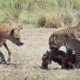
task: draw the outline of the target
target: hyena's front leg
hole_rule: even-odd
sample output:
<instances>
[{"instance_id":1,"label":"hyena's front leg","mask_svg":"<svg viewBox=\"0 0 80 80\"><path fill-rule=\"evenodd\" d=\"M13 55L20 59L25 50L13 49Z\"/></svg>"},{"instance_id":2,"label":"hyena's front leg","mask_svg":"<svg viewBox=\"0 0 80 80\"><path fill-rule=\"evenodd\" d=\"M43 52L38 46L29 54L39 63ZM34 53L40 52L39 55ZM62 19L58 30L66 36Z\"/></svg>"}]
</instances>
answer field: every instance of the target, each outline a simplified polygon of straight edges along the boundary
<instances>
[{"instance_id":1,"label":"hyena's front leg","mask_svg":"<svg viewBox=\"0 0 80 80\"><path fill-rule=\"evenodd\" d=\"M7 59L8 63L10 63L11 57L11 53L6 43L3 43L4 47L7 49L8 53L8 61Z\"/></svg>"}]
</instances>

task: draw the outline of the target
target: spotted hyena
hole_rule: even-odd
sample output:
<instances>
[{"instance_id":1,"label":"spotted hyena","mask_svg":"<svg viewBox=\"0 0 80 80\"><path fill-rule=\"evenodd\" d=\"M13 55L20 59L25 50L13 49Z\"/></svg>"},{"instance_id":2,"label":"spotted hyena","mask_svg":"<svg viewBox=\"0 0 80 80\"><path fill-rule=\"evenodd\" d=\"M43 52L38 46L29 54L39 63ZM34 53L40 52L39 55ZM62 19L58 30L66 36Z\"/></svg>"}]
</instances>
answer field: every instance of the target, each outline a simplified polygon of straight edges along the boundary
<instances>
[{"instance_id":1,"label":"spotted hyena","mask_svg":"<svg viewBox=\"0 0 80 80\"><path fill-rule=\"evenodd\" d=\"M54 47L60 48L60 46L64 46L63 45L69 48L70 48L75 51L76 54L79 50L80 48L80 22L79 24L73 27L67 27L55 29L57 30L55 31L50 35L49 40L49 46L51 51Z\"/></svg>"},{"instance_id":2,"label":"spotted hyena","mask_svg":"<svg viewBox=\"0 0 80 80\"><path fill-rule=\"evenodd\" d=\"M20 46L24 44L21 42L21 38L19 32L21 28L21 25L17 25L17 27L15 28L11 27L13 26L9 24L1 24L0 27L0 48L2 45L7 49L8 53L8 62L10 62L11 57L11 53L6 43L7 40L9 40L18 46ZM20 28L19 29L19 27L20 27Z\"/></svg>"}]
</instances>

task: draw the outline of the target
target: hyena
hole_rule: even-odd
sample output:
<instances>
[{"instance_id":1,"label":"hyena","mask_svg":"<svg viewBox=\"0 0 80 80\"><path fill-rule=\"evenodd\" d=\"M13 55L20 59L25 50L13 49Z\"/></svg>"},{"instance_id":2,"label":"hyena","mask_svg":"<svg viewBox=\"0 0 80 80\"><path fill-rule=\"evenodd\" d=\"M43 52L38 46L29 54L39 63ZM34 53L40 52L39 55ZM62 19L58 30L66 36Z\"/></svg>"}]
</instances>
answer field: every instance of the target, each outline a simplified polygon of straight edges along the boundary
<instances>
[{"instance_id":1,"label":"hyena","mask_svg":"<svg viewBox=\"0 0 80 80\"><path fill-rule=\"evenodd\" d=\"M6 41L9 40L18 46L20 46L24 44L21 42L21 38L19 32L21 28L21 25L17 25L17 28L12 27L12 25L8 24L1 24L0 27L0 48L2 45L7 49L8 53L8 62L10 62L11 58L11 53L7 45ZM20 28L19 29L19 27L20 27Z\"/></svg>"},{"instance_id":2,"label":"hyena","mask_svg":"<svg viewBox=\"0 0 80 80\"><path fill-rule=\"evenodd\" d=\"M66 27L59 29L58 29L50 35L49 40L49 46L51 50L55 47L59 48L59 47L64 45L65 46L72 49L73 50L77 52L80 50L80 22L77 26L71 27Z\"/></svg>"}]
</instances>

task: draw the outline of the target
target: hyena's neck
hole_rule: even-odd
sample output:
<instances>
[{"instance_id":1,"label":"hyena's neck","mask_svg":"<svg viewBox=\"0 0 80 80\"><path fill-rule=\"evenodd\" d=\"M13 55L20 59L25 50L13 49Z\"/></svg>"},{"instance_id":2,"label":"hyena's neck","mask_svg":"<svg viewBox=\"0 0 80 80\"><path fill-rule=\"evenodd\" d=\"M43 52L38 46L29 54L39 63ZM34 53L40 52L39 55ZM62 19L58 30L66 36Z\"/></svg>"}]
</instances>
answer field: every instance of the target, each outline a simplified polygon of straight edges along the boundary
<instances>
[{"instance_id":1,"label":"hyena's neck","mask_svg":"<svg viewBox=\"0 0 80 80\"><path fill-rule=\"evenodd\" d=\"M8 24L0 24L0 46L2 44L7 40L12 29L12 27Z\"/></svg>"}]
</instances>

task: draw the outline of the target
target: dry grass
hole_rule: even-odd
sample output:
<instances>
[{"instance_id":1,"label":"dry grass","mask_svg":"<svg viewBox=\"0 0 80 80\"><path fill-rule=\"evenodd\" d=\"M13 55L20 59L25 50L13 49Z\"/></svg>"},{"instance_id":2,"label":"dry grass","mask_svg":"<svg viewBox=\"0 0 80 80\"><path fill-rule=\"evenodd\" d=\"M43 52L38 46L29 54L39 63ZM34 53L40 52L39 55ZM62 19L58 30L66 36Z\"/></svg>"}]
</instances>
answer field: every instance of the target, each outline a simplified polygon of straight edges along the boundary
<instances>
[{"instance_id":1,"label":"dry grass","mask_svg":"<svg viewBox=\"0 0 80 80\"><path fill-rule=\"evenodd\" d=\"M40 69L41 63L41 59L42 55L46 52L45 51L49 49L48 46L48 39L50 35L53 31L53 29L38 28L34 28L29 25L28 26L24 26L24 30L21 32L23 43L24 41L24 45L22 47L18 47L10 42L11 41L8 41L9 47L12 52L12 57L11 64L9 65L0 65L0 80L80 80L79 77L80 79L80 72L79 68L77 71L77 69L73 70L64 70L60 69L60 66L59 65L54 63L49 66L50 70L44 70ZM4 53L6 60L7 58L7 52L3 46L0 50ZM55 68L57 67L58 69Z\"/></svg>"}]
</instances>

